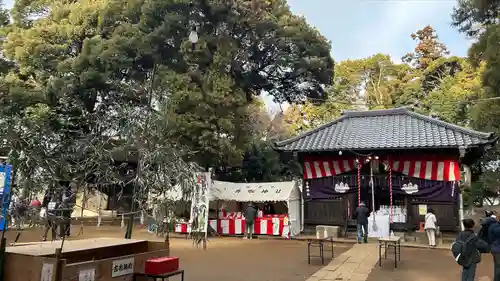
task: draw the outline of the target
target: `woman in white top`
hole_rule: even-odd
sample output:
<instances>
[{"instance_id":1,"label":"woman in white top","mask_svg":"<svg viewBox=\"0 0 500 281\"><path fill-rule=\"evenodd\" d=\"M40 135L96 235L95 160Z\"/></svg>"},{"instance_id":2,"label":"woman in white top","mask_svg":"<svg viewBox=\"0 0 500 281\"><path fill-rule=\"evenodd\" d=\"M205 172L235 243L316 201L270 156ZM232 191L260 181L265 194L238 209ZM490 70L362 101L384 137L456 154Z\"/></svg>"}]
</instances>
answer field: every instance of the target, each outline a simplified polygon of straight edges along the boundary
<instances>
[{"instance_id":1,"label":"woman in white top","mask_svg":"<svg viewBox=\"0 0 500 281\"><path fill-rule=\"evenodd\" d=\"M429 243L429 246L434 247L436 246L436 226L437 220L433 210L429 208L427 213L425 216L425 223L424 228L427 234Z\"/></svg>"}]
</instances>

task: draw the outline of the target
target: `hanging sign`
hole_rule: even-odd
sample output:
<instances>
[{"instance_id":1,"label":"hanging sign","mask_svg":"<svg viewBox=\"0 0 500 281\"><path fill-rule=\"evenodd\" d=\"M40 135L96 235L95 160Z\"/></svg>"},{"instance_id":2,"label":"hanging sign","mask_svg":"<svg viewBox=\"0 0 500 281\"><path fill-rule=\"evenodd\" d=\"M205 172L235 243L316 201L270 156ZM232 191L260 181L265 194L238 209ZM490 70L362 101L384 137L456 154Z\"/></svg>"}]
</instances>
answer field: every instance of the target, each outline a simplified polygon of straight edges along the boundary
<instances>
[{"instance_id":1,"label":"hanging sign","mask_svg":"<svg viewBox=\"0 0 500 281\"><path fill-rule=\"evenodd\" d=\"M113 261L112 266L112 277L116 277L125 275L132 274L134 270L134 258L126 258L128 259L117 260Z\"/></svg>"},{"instance_id":2,"label":"hanging sign","mask_svg":"<svg viewBox=\"0 0 500 281\"><path fill-rule=\"evenodd\" d=\"M208 211L210 191L212 185L211 174L210 172L206 172L197 174L197 183L194 188L193 193L191 208L190 222L193 227L191 231L199 233L205 233L205 238L207 237L208 223Z\"/></svg>"},{"instance_id":3,"label":"hanging sign","mask_svg":"<svg viewBox=\"0 0 500 281\"><path fill-rule=\"evenodd\" d=\"M78 281L95 281L95 270L93 267L92 269L88 269L82 270L79 272L79 277Z\"/></svg>"},{"instance_id":4,"label":"hanging sign","mask_svg":"<svg viewBox=\"0 0 500 281\"><path fill-rule=\"evenodd\" d=\"M334 190L337 192L342 193L344 193L348 191L349 189L349 187L347 183L345 185L342 181L340 184L335 184Z\"/></svg>"},{"instance_id":5,"label":"hanging sign","mask_svg":"<svg viewBox=\"0 0 500 281\"><path fill-rule=\"evenodd\" d=\"M428 211L427 206L426 204L420 204L419 206L418 204L419 215L425 216L426 215Z\"/></svg>"},{"instance_id":6,"label":"hanging sign","mask_svg":"<svg viewBox=\"0 0 500 281\"><path fill-rule=\"evenodd\" d=\"M406 193L409 194L413 194L418 192L419 190L418 185L414 184L410 183L406 184L403 185L401 189Z\"/></svg>"}]
</instances>

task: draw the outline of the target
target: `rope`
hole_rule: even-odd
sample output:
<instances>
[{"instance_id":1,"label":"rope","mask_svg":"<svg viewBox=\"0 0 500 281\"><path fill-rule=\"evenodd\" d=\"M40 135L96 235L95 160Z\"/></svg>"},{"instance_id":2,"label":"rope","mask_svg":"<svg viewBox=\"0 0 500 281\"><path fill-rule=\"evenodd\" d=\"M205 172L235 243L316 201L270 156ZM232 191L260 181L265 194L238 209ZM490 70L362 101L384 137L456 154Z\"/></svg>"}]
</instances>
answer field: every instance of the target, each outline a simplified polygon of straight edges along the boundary
<instances>
[{"instance_id":1,"label":"rope","mask_svg":"<svg viewBox=\"0 0 500 281\"><path fill-rule=\"evenodd\" d=\"M357 158L357 168L358 186L358 207L360 206L361 202L361 171L360 173L361 167L361 162L359 158Z\"/></svg>"},{"instance_id":2,"label":"rope","mask_svg":"<svg viewBox=\"0 0 500 281\"><path fill-rule=\"evenodd\" d=\"M375 190L374 185L373 168L373 164L370 160L369 165L370 163L370 183L371 187L372 205L372 210L373 214L372 216L373 220L373 224L372 229L376 232L378 228L376 224L375 215L376 211L375 200Z\"/></svg>"},{"instance_id":3,"label":"rope","mask_svg":"<svg viewBox=\"0 0 500 281\"><path fill-rule=\"evenodd\" d=\"M390 223L393 223L393 194L392 177L392 167L391 162L388 158L389 179L389 183L390 197L390 207L389 211Z\"/></svg>"}]
</instances>

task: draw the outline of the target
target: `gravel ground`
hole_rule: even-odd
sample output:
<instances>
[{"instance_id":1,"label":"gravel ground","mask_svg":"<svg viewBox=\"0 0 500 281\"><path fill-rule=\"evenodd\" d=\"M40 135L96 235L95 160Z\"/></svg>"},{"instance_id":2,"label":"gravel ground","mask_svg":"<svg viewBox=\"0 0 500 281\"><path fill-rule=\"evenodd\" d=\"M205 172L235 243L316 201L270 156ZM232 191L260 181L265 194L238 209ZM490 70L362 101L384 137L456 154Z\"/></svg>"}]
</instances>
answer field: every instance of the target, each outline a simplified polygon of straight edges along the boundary
<instances>
[{"instance_id":1,"label":"gravel ground","mask_svg":"<svg viewBox=\"0 0 500 281\"><path fill-rule=\"evenodd\" d=\"M389 260L382 260L382 268L377 265L374 267L367 281L427 281L460 280L461 276L461 268L455 261L449 250L418 249L406 248L401 248L401 262L398 263L398 268L394 270L394 265L391 255L388 255ZM482 260L477 269L476 280L483 281L492 280L493 268L493 262L490 254L486 254L482 256Z\"/></svg>"},{"instance_id":2,"label":"gravel ground","mask_svg":"<svg viewBox=\"0 0 500 281\"><path fill-rule=\"evenodd\" d=\"M175 237L171 241L172 255L179 257L181 266L186 272L185 281L231 281L235 280L246 281L304 281L321 267L320 259L312 259L312 266L307 263L307 242L263 239L245 240L233 238L214 238L210 240L206 251L193 248L190 240ZM80 226L73 226L73 236L69 239L80 239L98 237L124 237L124 229L106 226L98 228L87 226L83 229L83 234L75 235L79 232ZM40 241L42 234L41 228L21 231L20 242ZM153 240L160 239L150 234L144 229L135 228L132 238ZM335 249L336 256L349 249L351 245L345 244L338 244ZM17 231L7 231L6 236L10 244L15 238ZM172 277L172 281L178 280Z\"/></svg>"}]
</instances>

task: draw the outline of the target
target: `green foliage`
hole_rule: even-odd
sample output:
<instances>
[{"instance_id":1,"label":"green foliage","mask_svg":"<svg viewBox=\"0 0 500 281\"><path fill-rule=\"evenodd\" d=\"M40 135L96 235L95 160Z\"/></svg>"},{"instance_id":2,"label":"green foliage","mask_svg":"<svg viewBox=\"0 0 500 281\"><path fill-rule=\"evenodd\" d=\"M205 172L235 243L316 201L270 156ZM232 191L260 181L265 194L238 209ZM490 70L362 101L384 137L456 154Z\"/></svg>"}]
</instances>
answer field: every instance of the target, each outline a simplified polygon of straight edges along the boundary
<instances>
[{"instance_id":1,"label":"green foliage","mask_svg":"<svg viewBox=\"0 0 500 281\"><path fill-rule=\"evenodd\" d=\"M498 24L498 19L500 15L500 4L498 1L478 0L459 0L454 8L452 15L453 25L458 28L460 32L472 37L480 35L484 27Z\"/></svg>"},{"instance_id":2,"label":"green foliage","mask_svg":"<svg viewBox=\"0 0 500 281\"><path fill-rule=\"evenodd\" d=\"M204 168L213 167L223 170L234 167L229 176L241 181L277 180L294 174L285 169L284 163L266 143L313 128L338 117L344 109L379 109L412 104L419 112L433 115L445 121L482 130L500 132L500 101L470 102L474 100L500 96L499 29L496 22L497 4L478 0L460 1L453 15L454 24L464 32L479 38L470 51L470 59L451 57L432 26L426 26L411 35L417 46L403 58L403 63L394 63L388 55L378 54L362 59L342 61L335 66L330 54L330 43L301 17L292 14L285 0L271 1L222 0L80 1L16 0L10 19L6 10L0 10L3 43L0 64L0 119L3 135L24 176L47 184L61 180L82 182L91 174L99 174L101 178L116 177L114 150L136 150L139 170L133 181L159 189L170 186L171 179L194 169L186 162L195 162ZM271 119L257 97L265 91L278 103L289 103L285 112ZM194 28L200 40L193 46L186 38ZM479 34L473 30L478 24L485 31Z\"/></svg>"},{"instance_id":3,"label":"green foliage","mask_svg":"<svg viewBox=\"0 0 500 281\"><path fill-rule=\"evenodd\" d=\"M498 51L500 48L500 25L498 22L498 16L500 13L500 6L498 1L464 0L458 2L452 15L453 25L466 35L474 37L476 40L469 50L469 58L472 64L478 69L482 76L481 81L482 90L478 93L477 98L486 100L483 102L476 102L471 108L471 125L475 128L479 130L495 132L498 136L500 133L500 100L500 79L500 55ZM498 160L499 151L498 148L488 152L487 160Z\"/></svg>"},{"instance_id":4,"label":"green foliage","mask_svg":"<svg viewBox=\"0 0 500 281\"><path fill-rule=\"evenodd\" d=\"M410 52L401 59L410 65L419 69L424 69L428 67L432 62L449 54L449 52L444 44L439 41L436 31L432 27L428 25L412 34L411 35L412 39L417 42L414 52Z\"/></svg>"},{"instance_id":5,"label":"green foliage","mask_svg":"<svg viewBox=\"0 0 500 281\"><path fill-rule=\"evenodd\" d=\"M6 10L0 10L0 22L3 26L2 58L0 62L0 119L3 126L1 132L22 175L32 185L43 187L63 181L83 183L90 177L101 182L131 182L158 190L169 189L172 178L185 177L196 169L185 163L193 161L205 167L234 165L240 162L252 141L266 138L267 122L262 116L262 108L255 104L255 98L265 90L279 102L325 97L324 86L332 83L333 67L329 42L303 19L292 14L285 1L261 1L258 8L244 0L224 1L220 0L104 1L93 0L77 1L15 0L10 23ZM124 168L118 162L132 157L138 166L136 173L123 178ZM199 42L193 47L186 38L193 27L199 33ZM134 157L126 156L132 149Z\"/></svg>"},{"instance_id":6,"label":"green foliage","mask_svg":"<svg viewBox=\"0 0 500 281\"><path fill-rule=\"evenodd\" d=\"M483 98L485 94L482 85L482 78L485 68L484 63L477 67L465 58L455 57L449 57L447 48L439 39L434 29L429 25L411 35L416 43L415 49L403 58L403 63L398 64L393 62L389 56L382 54L376 54L367 58L339 62L335 68L335 77L333 85L326 90L330 94L318 104L311 100L301 105L295 104L290 106L285 112L284 120L289 132L293 134L307 130L337 118L344 109L378 109L391 108L399 106L413 106L416 111L426 115L432 115L442 120L464 126L472 126L471 121L477 116L476 109L479 105L469 101Z\"/></svg>"},{"instance_id":7,"label":"green foliage","mask_svg":"<svg viewBox=\"0 0 500 281\"><path fill-rule=\"evenodd\" d=\"M207 168L235 164L240 161L243 151L251 136L250 116L245 95L242 91L237 92L233 91L234 83L228 76L221 73L209 73L204 81L206 93L195 85L189 83L189 77L176 75L170 75L163 85L168 85L168 90L173 92L164 111L169 112L171 119L171 138L176 139L181 143L189 147L193 152L191 159Z\"/></svg>"},{"instance_id":8,"label":"green foliage","mask_svg":"<svg viewBox=\"0 0 500 281\"><path fill-rule=\"evenodd\" d=\"M270 144L264 141L256 141L245 152L242 161L239 165L235 165L230 169L222 171L218 171L217 178L224 181L243 182L268 182L288 180L298 177L300 178L301 168L297 161L289 159L275 151Z\"/></svg>"},{"instance_id":9,"label":"green foliage","mask_svg":"<svg viewBox=\"0 0 500 281\"><path fill-rule=\"evenodd\" d=\"M391 60L389 56L381 54L377 54L365 59L343 61L336 67L337 73L336 82L333 90L340 95L344 95L351 98L351 103L360 102L365 102L368 108L377 109L383 109L393 106L394 94L395 90L399 87L399 80L404 66L395 64Z\"/></svg>"},{"instance_id":10,"label":"green foliage","mask_svg":"<svg viewBox=\"0 0 500 281\"><path fill-rule=\"evenodd\" d=\"M453 57L448 57L448 51L445 45L439 40L435 30L431 26L427 26L410 36L418 43L413 52L408 54L403 58L410 68L403 68L406 74L401 76L401 86L396 93L396 104L411 105L418 111L424 114L434 116L444 121L464 126L470 126L470 100L476 99L482 94L481 83L481 77L482 69L474 68L465 58Z\"/></svg>"}]
</instances>

